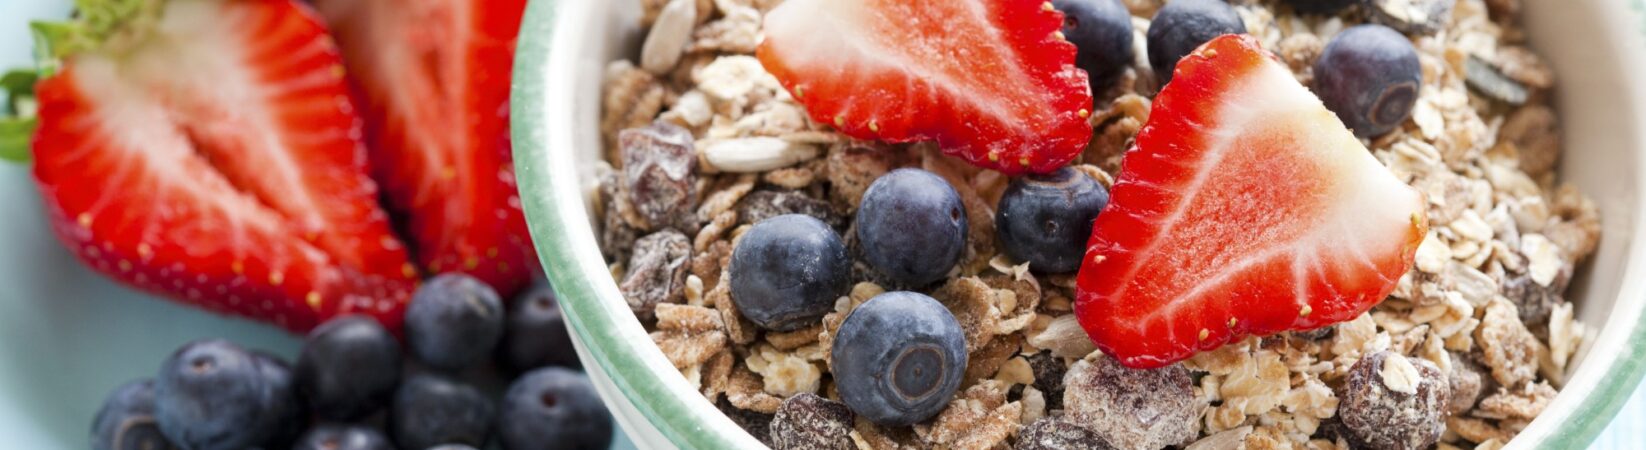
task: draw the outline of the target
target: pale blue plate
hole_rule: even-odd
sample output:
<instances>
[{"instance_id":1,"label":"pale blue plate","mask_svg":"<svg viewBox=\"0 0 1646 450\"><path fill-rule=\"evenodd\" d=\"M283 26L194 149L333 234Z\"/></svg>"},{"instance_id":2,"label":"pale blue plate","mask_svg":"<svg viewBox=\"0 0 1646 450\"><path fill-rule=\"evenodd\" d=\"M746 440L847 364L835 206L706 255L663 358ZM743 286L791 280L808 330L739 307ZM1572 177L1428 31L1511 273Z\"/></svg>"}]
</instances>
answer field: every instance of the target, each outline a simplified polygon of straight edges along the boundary
<instances>
[{"instance_id":1,"label":"pale blue plate","mask_svg":"<svg viewBox=\"0 0 1646 450\"><path fill-rule=\"evenodd\" d=\"M41 450L89 448L89 426L106 393L128 380L155 375L161 360L183 343L204 337L219 337L289 358L295 356L300 340L276 328L187 308L156 297L129 290L81 266L58 242L48 228L28 166L0 162L0 241L0 448ZM70 0L0 0L0 69L26 66L31 62L28 20L66 17ZM621 434L615 448L633 448Z\"/></svg>"}]
</instances>

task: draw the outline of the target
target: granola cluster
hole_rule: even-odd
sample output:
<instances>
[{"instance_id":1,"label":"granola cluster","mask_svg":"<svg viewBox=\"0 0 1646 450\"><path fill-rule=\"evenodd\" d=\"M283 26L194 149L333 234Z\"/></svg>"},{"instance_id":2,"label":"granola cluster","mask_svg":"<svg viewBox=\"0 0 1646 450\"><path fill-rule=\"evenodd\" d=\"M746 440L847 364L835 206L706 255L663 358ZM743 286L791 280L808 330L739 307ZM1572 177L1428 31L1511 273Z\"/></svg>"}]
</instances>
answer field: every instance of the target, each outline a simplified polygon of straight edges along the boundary
<instances>
[{"instance_id":1,"label":"granola cluster","mask_svg":"<svg viewBox=\"0 0 1646 450\"><path fill-rule=\"evenodd\" d=\"M1432 230L1418 249L1416 263L1389 299L1357 319L1322 329L1247 339L1154 372L1126 369L1097 352L1072 315L1073 275L1037 275L998 252L993 212L1009 178L944 156L929 144L895 145L851 140L810 119L752 55L760 39L761 16L782 0L645 0L646 37L637 60L613 62L607 69L601 125L608 151L593 202L605 253L630 305L683 376L757 437L779 448L1058 448L1062 445L1125 449L1300 448L1329 450L1369 443L1449 449L1498 449L1536 417L1554 396L1586 331L1563 296L1577 265L1596 249L1600 232L1596 204L1553 174L1562 150L1557 116L1549 104L1552 72L1527 46L1516 18L1518 0L1372 0L1339 18L1300 16L1271 0L1232 0L1249 29L1306 83L1326 41L1348 25L1373 20L1413 34L1424 79L1411 121L1368 144L1375 156L1400 178L1426 193ZM920 167L942 176L961 194L971 228L961 265L931 295L949 308L964 327L970 355L961 390L939 416L911 427L882 427L855 417L839 404L827 357L835 332L853 308L885 290L868 270L854 270L855 286L818 325L789 332L763 332L737 313L726 281L730 255L744 229L762 219L791 212L813 216L851 237L853 212L874 179L899 167ZM1141 56L1107 92L1096 92L1095 137L1076 167L1107 186L1148 114L1156 79ZM1162 0L1124 0L1132 12L1137 46Z\"/></svg>"}]
</instances>

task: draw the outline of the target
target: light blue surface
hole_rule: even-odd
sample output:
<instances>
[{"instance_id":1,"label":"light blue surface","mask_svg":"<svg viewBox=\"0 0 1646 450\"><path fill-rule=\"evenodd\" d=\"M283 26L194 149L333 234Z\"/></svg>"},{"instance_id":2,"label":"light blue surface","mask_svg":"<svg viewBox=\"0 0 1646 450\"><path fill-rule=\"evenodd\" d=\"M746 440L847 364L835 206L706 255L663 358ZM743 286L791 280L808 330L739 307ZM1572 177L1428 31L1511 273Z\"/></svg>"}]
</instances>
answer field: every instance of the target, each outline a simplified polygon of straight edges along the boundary
<instances>
[{"instance_id":1,"label":"light blue surface","mask_svg":"<svg viewBox=\"0 0 1646 450\"><path fill-rule=\"evenodd\" d=\"M160 360L180 344L200 337L225 337L249 347L265 349L290 358L298 341L274 328L197 311L125 289L81 267L57 242L46 226L37 194L26 167L0 163L0 210L8 211L0 222L0 437L0 447L45 450L86 448L89 423L104 394L117 385L137 377L152 376ZM30 63L27 19L39 17L63 17L68 7L68 0L0 0L0 68L16 67ZM1646 449L1646 389L1641 389L1591 448L1595 450ZM621 435L616 448L632 448Z\"/></svg>"},{"instance_id":2,"label":"light blue surface","mask_svg":"<svg viewBox=\"0 0 1646 450\"><path fill-rule=\"evenodd\" d=\"M0 161L0 228L0 449L71 450L88 448L90 423L106 392L131 379L153 376L163 358L185 342L204 337L222 337L251 348L271 351L286 358L293 357L300 341L276 328L201 312L124 288L82 267L63 249L47 227L38 196L27 167ZM30 65L28 19L66 17L70 0L0 0L0 70ZM626 437L619 436L613 448L632 448Z\"/></svg>"}]
</instances>

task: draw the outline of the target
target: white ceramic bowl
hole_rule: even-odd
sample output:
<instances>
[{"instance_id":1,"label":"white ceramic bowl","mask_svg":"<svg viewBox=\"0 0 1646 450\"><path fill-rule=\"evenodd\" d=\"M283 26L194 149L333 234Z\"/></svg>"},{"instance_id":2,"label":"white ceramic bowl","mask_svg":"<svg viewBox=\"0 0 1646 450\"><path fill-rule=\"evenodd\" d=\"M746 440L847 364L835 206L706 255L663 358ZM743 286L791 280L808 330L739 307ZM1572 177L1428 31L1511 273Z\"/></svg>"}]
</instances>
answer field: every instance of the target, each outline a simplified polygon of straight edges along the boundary
<instances>
[{"instance_id":1,"label":"white ceramic bowl","mask_svg":"<svg viewBox=\"0 0 1646 450\"><path fill-rule=\"evenodd\" d=\"M585 366L604 375L599 385L624 427L642 447L743 448L760 446L690 387L650 340L625 303L600 254L582 193L589 182L585 168L601 154L598 126L602 71L608 61L634 57L639 39L638 0L580 1L533 1L523 28L513 96L514 137L521 184L533 233L552 278L566 304ZM1640 178L1646 171L1646 91L1637 74L1646 73L1646 22L1640 0L1524 0L1524 15L1534 47L1547 58L1559 76L1558 99L1568 151L1560 174L1594 197L1602 211L1604 233L1599 252L1580 271L1571 294L1579 319L1596 330L1581 348L1567 385L1546 411L1511 443L1512 448L1579 448L1592 441L1623 404L1646 368L1646 322L1641 321L1646 295L1646 248L1635 237L1643 236L1640 212L1646 197Z\"/></svg>"}]
</instances>

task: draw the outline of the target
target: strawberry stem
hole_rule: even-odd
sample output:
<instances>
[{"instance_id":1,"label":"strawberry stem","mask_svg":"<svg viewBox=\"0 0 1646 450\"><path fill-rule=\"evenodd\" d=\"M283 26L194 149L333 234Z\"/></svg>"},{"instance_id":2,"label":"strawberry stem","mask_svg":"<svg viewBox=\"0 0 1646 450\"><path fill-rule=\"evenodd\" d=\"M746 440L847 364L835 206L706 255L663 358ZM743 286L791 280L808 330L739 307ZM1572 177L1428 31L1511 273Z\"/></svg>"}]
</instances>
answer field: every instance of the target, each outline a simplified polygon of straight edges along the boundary
<instances>
[{"instance_id":1,"label":"strawberry stem","mask_svg":"<svg viewBox=\"0 0 1646 450\"><path fill-rule=\"evenodd\" d=\"M46 77L56 72L62 58L81 52L106 48L117 51L142 37L160 16L165 0L75 0L76 8L72 19L60 22L37 21L30 24L35 43L35 54L40 73Z\"/></svg>"},{"instance_id":2,"label":"strawberry stem","mask_svg":"<svg viewBox=\"0 0 1646 450\"><path fill-rule=\"evenodd\" d=\"M39 21L31 23L36 63L36 70L13 70L0 77L0 89L6 93L5 102L0 109L0 159L16 162L29 162L32 135L36 127L33 87L39 78L52 76L60 68L63 58L79 53L96 50L118 52L140 41L158 19L166 0L75 0L75 12L71 19L59 22Z\"/></svg>"}]
</instances>

